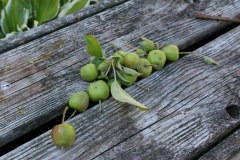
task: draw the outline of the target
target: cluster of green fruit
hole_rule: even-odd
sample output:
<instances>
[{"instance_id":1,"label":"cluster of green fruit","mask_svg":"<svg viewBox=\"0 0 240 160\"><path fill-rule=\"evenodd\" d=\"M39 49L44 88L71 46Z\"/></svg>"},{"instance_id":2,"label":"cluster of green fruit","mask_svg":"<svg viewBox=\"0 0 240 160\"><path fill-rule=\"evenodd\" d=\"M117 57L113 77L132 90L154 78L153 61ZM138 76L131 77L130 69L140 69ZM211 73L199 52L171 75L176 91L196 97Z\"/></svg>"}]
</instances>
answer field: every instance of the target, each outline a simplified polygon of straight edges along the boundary
<instances>
[{"instance_id":1,"label":"cluster of green fruit","mask_svg":"<svg viewBox=\"0 0 240 160\"><path fill-rule=\"evenodd\" d=\"M160 49L158 44L154 44L153 41L143 38L139 48L136 48L126 44L128 47L132 48L136 51L128 53L117 49L113 43L112 45L116 51L112 56L106 58L105 51L101 47L99 42L95 37L90 35L86 35L85 38L87 42L87 47L88 53L95 57L90 63L83 66L80 71L80 75L82 79L91 83L88 85L87 92L81 91L76 92L70 97L69 102L69 107L75 110L74 115L76 111L83 112L88 108L89 102L90 100L94 102L99 102L99 108L101 112L102 106L101 102L105 100L109 97L110 93L115 99L121 102L126 102L134 105L138 107L139 109L144 111L149 109L142 104L135 100L129 95L120 87L124 86L127 87L135 84L143 89L148 90L148 88L145 88L136 83L138 77L142 78L146 78L152 73L153 69L157 70L161 70L164 66L167 61L177 61L179 58L179 54L188 54L193 52L179 52L177 45L167 45ZM62 124L56 125L52 130L52 139L55 145L59 147L64 148L71 146L73 144L75 137L75 132L74 127L70 124L64 124L65 113L68 108L67 106L63 115ZM210 58L203 55L203 57L206 63L220 65Z\"/></svg>"}]
</instances>

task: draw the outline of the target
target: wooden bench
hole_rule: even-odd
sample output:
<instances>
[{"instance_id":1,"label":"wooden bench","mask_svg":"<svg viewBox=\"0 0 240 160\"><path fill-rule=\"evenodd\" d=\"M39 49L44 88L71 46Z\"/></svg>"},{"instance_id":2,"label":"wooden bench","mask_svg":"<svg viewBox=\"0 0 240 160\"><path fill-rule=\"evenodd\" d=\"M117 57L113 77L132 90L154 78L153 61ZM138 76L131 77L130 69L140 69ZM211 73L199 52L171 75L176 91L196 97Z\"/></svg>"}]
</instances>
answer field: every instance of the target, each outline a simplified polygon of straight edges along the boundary
<instances>
[{"instance_id":1,"label":"wooden bench","mask_svg":"<svg viewBox=\"0 0 240 160\"><path fill-rule=\"evenodd\" d=\"M50 134L50 130L8 152L1 155L0 159L154 159L239 159L240 100L240 27L227 22L200 20L193 17L197 12L212 15L220 15L226 17L236 17L240 15L240 1L225 1L213 0L209 1L179 0L105 0L99 4L91 6L71 15L53 21L36 28L0 42L0 83L9 83L8 87L0 90L0 132L0 154L6 145L13 144L17 140L33 131L38 132L37 128L52 121L61 115L71 94L79 90L86 90L88 84L79 77L79 69L91 59L86 50L86 44L83 36L90 33L96 36L105 48L112 42L119 48L127 52L132 51L123 44L126 42L134 46L138 45L142 36L162 44L176 44L183 50L193 49L196 53L208 56L219 62L221 67L205 64L202 59L193 55L183 56L179 61L167 64L162 70L154 72L150 77L139 80L139 84L149 87L150 91L145 91L135 86L124 89L137 100L151 109L144 112L131 105L119 102L111 98L103 102L103 111L99 112L97 104L80 114L66 122L73 124L76 130L76 139L73 147L65 150L60 150L53 145ZM111 55L114 50L109 50L106 55ZM24 113L20 114L19 107L20 105Z\"/></svg>"}]
</instances>

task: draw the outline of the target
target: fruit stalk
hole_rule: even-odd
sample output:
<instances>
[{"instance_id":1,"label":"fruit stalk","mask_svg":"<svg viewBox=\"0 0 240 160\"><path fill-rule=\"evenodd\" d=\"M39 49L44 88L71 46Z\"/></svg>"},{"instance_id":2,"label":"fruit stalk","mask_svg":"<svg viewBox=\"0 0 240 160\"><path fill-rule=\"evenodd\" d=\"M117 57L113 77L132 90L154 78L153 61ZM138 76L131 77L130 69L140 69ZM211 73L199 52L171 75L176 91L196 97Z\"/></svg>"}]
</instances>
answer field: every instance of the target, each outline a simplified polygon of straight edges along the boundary
<instances>
[{"instance_id":1,"label":"fruit stalk","mask_svg":"<svg viewBox=\"0 0 240 160\"><path fill-rule=\"evenodd\" d=\"M111 66L110 64L105 74L106 76L108 74L111 68Z\"/></svg>"},{"instance_id":2,"label":"fruit stalk","mask_svg":"<svg viewBox=\"0 0 240 160\"><path fill-rule=\"evenodd\" d=\"M77 110L74 110L74 112L72 114L67 120L71 119L75 114Z\"/></svg>"},{"instance_id":3,"label":"fruit stalk","mask_svg":"<svg viewBox=\"0 0 240 160\"><path fill-rule=\"evenodd\" d=\"M139 49L132 46L125 42L124 43L128 48L136 50Z\"/></svg>"},{"instance_id":4,"label":"fruit stalk","mask_svg":"<svg viewBox=\"0 0 240 160\"><path fill-rule=\"evenodd\" d=\"M144 90L149 91L149 88L146 88L140 85L139 84L134 82L133 84L134 84L138 87Z\"/></svg>"},{"instance_id":5,"label":"fruit stalk","mask_svg":"<svg viewBox=\"0 0 240 160\"><path fill-rule=\"evenodd\" d=\"M145 67L150 66L154 67L152 66L157 67L157 65L153 64L147 64L143 66L145 66Z\"/></svg>"},{"instance_id":6,"label":"fruit stalk","mask_svg":"<svg viewBox=\"0 0 240 160\"><path fill-rule=\"evenodd\" d=\"M144 40L150 41L150 40L144 37L142 37L141 40L146 41Z\"/></svg>"},{"instance_id":7,"label":"fruit stalk","mask_svg":"<svg viewBox=\"0 0 240 160\"><path fill-rule=\"evenodd\" d=\"M179 54L193 54L195 52L179 52Z\"/></svg>"},{"instance_id":8,"label":"fruit stalk","mask_svg":"<svg viewBox=\"0 0 240 160\"><path fill-rule=\"evenodd\" d=\"M112 64L114 75L114 80L117 81L116 77L116 73L113 61L112 60Z\"/></svg>"},{"instance_id":9,"label":"fruit stalk","mask_svg":"<svg viewBox=\"0 0 240 160\"><path fill-rule=\"evenodd\" d=\"M102 111L102 104L100 99L99 102L99 111Z\"/></svg>"},{"instance_id":10,"label":"fruit stalk","mask_svg":"<svg viewBox=\"0 0 240 160\"><path fill-rule=\"evenodd\" d=\"M66 106L63 113L62 120L62 124L64 124L65 116L67 111L69 107L67 106Z\"/></svg>"}]
</instances>

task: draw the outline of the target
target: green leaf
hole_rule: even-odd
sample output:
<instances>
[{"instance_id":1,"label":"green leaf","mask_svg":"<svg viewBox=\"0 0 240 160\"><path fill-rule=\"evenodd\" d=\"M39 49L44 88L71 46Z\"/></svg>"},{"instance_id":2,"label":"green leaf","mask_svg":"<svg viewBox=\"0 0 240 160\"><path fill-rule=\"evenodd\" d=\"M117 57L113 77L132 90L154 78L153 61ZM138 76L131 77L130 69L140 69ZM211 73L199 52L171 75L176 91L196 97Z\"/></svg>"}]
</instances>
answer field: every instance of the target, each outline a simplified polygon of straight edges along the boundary
<instances>
[{"instance_id":1,"label":"green leaf","mask_svg":"<svg viewBox=\"0 0 240 160\"><path fill-rule=\"evenodd\" d=\"M104 58L100 57L96 57L90 62L96 65L97 66L103 62L104 60Z\"/></svg>"},{"instance_id":2,"label":"green leaf","mask_svg":"<svg viewBox=\"0 0 240 160\"><path fill-rule=\"evenodd\" d=\"M101 46L99 42L94 36L90 35L86 35L84 36L87 42L87 50L90 55L98 57L103 57L103 54Z\"/></svg>"},{"instance_id":3,"label":"green leaf","mask_svg":"<svg viewBox=\"0 0 240 160\"><path fill-rule=\"evenodd\" d=\"M3 9L1 12L1 27L4 34L7 34L13 32L18 32L17 27L18 25L20 29L23 25L26 25L29 17L29 10L26 8L24 4L25 4L24 0L9 0L7 4Z\"/></svg>"},{"instance_id":4,"label":"green leaf","mask_svg":"<svg viewBox=\"0 0 240 160\"><path fill-rule=\"evenodd\" d=\"M36 28L39 24L39 22L35 20L33 22L33 27L31 28Z\"/></svg>"},{"instance_id":5,"label":"green leaf","mask_svg":"<svg viewBox=\"0 0 240 160\"><path fill-rule=\"evenodd\" d=\"M114 81L111 86L111 93L114 99L119 100L117 101L129 103L133 105L136 105L138 109L139 108L141 110L146 111L144 110L148 110L150 109L146 107L142 104L134 99L129 95L118 85L117 81Z\"/></svg>"},{"instance_id":6,"label":"green leaf","mask_svg":"<svg viewBox=\"0 0 240 160\"><path fill-rule=\"evenodd\" d=\"M98 76L98 79L104 79L108 81L109 81L109 79L107 75L102 75Z\"/></svg>"},{"instance_id":7,"label":"green leaf","mask_svg":"<svg viewBox=\"0 0 240 160\"><path fill-rule=\"evenodd\" d=\"M109 64L107 63L103 65L97 67L97 70L106 70L109 66Z\"/></svg>"},{"instance_id":8,"label":"green leaf","mask_svg":"<svg viewBox=\"0 0 240 160\"><path fill-rule=\"evenodd\" d=\"M60 0L60 5L62 6L70 1L71 0Z\"/></svg>"},{"instance_id":9,"label":"green leaf","mask_svg":"<svg viewBox=\"0 0 240 160\"><path fill-rule=\"evenodd\" d=\"M126 80L121 74L119 71L116 71L118 78L122 80L124 82L129 83L131 81Z\"/></svg>"},{"instance_id":10,"label":"green leaf","mask_svg":"<svg viewBox=\"0 0 240 160\"><path fill-rule=\"evenodd\" d=\"M83 8L87 7L90 3L90 0L73 0L71 3L70 1L61 7L61 11L58 16L58 17L62 17L71 13L78 11Z\"/></svg>"},{"instance_id":11,"label":"green leaf","mask_svg":"<svg viewBox=\"0 0 240 160\"><path fill-rule=\"evenodd\" d=\"M122 70L122 66L119 61L117 62L116 63L116 67L120 70Z\"/></svg>"},{"instance_id":12,"label":"green leaf","mask_svg":"<svg viewBox=\"0 0 240 160\"><path fill-rule=\"evenodd\" d=\"M25 24L21 26L22 27L17 26L17 30L20 32L22 32L26 30L30 30L30 28Z\"/></svg>"},{"instance_id":13,"label":"green leaf","mask_svg":"<svg viewBox=\"0 0 240 160\"><path fill-rule=\"evenodd\" d=\"M60 6L60 1L58 0L33 0L34 2L34 7L36 11L36 19L39 23L41 26L41 24L54 18L58 13Z\"/></svg>"},{"instance_id":14,"label":"green leaf","mask_svg":"<svg viewBox=\"0 0 240 160\"><path fill-rule=\"evenodd\" d=\"M18 34L18 32L10 32L12 33L7 33L5 36L5 38L8 38L14 36Z\"/></svg>"},{"instance_id":15,"label":"green leaf","mask_svg":"<svg viewBox=\"0 0 240 160\"><path fill-rule=\"evenodd\" d=\"M91 0L91 2L90 0L91 4L98 3L102 1L103 0Z\"/></svg>"},{"instance_id":16,"label":"green leaf","mask_svg":"<svg viewBox=\"0 0 240 160\"><path fill-rule=\"evenodd\" d=\"M123 70L124 72L133 76L138 76L142 75L142 74L130 68L124 67L123 66Z\"/></svg>"},{"instance_id":17,"label":"green leaf","mask_svg":"<svg viewBox=\"0 0 240 160\"><path fill-rule=\"evenodd\" d=\"M220 64L209 57L205 56L203 56L205 63L210 64L216 65L220 67Z\"/></svg>"}]
</instances>

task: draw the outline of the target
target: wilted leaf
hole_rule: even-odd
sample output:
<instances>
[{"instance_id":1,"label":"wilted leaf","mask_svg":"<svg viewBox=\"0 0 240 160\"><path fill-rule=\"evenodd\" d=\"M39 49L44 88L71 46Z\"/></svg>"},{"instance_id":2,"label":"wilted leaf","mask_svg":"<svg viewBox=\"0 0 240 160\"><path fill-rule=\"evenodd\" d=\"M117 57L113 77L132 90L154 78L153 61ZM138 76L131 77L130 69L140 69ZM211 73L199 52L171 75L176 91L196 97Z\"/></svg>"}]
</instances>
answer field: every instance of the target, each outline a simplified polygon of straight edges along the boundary
<instances>
[{"instance_id":1,"label":"wilted leaf","mask_svg":"<svg viewBox=\"0 0 240 160\"><path fill-rule=\"evenodd\" d=\"M111 86L111 93L114 99L119 100L117 101L129 103L136 106L141 110L146 111L144 110L148 110L150 109L146 107L142 104L134 99L129 95L120 87L116 81L114 81Z\"/></svg>"},{"instance_id":2,"label":"wilted leaf","mask_svg":"<svg viewBox=\"0 0 240 160\"><path fill-rule=\"evenodd\" d=\"M4 34L12 33L13 32L18 32L17 27L18 25L20 29L23 25L26 25L29 17L29 11L24 4L25 3L24 0L9 0L6 6L4 7L6 8L2 10L1 15L1 27Z\"/></svg>"},{"instance_id":3,"label":"wilted leaf","mask_svg":"<svg viewBox=\"0 0 240 160\"><path fill-rule=\"evenodd\" d=\"M123 66L123 70L124 72L133 76L138 76L142 75L142 74L130 68L124 67Z\"/></svg>"},{"instance_id":4,"label":"wilted leaf","mask_svg":"<svg viewBox=\"0 0 240 160\"><path fill-rule=\"evenodd\" d=\"M60 1L58 0L33 0L34 2L34 7L36 10L36 19L39 23L40 25L44 22L48 21L54 18L58 13L60 6Z\"/></svg>"},{"instance_id":5,"label":"wilted leaf","mask_svg":"<svg viewBox=\"0 0 240 160\"><path fill-rule=\"evenodd\" d=\"M87 42L87 50L90 55L98 57L103 57L103 54L101 46L99 42L94 36L90 35L86 35L84 36Z\"/></svg>"},{"instance_id":6,"label":"wilted leaf","mask_svg":"<svg viewBox=\"0 0 240 160\"><path fill-rule=\"evenodd\" d=\"M220 68L220 64L209 57L205 56L203 57L205 62L205 63L209 64L213 64L219 66Z\"/></svg>"},{"instance_id":7,"label":"wilted leaf","mask_svg":"<svg viewBox=\"0 0 240 160\"><path fill-rule=\"evenodd\" d=\"M70 1L66 3L61 7L61 11L58 16L58 17L62 17L71 13L78 11L83 8L87 7L90 3L90 0L73 0L71 3Z\"/></svg>"}]
</instances>

